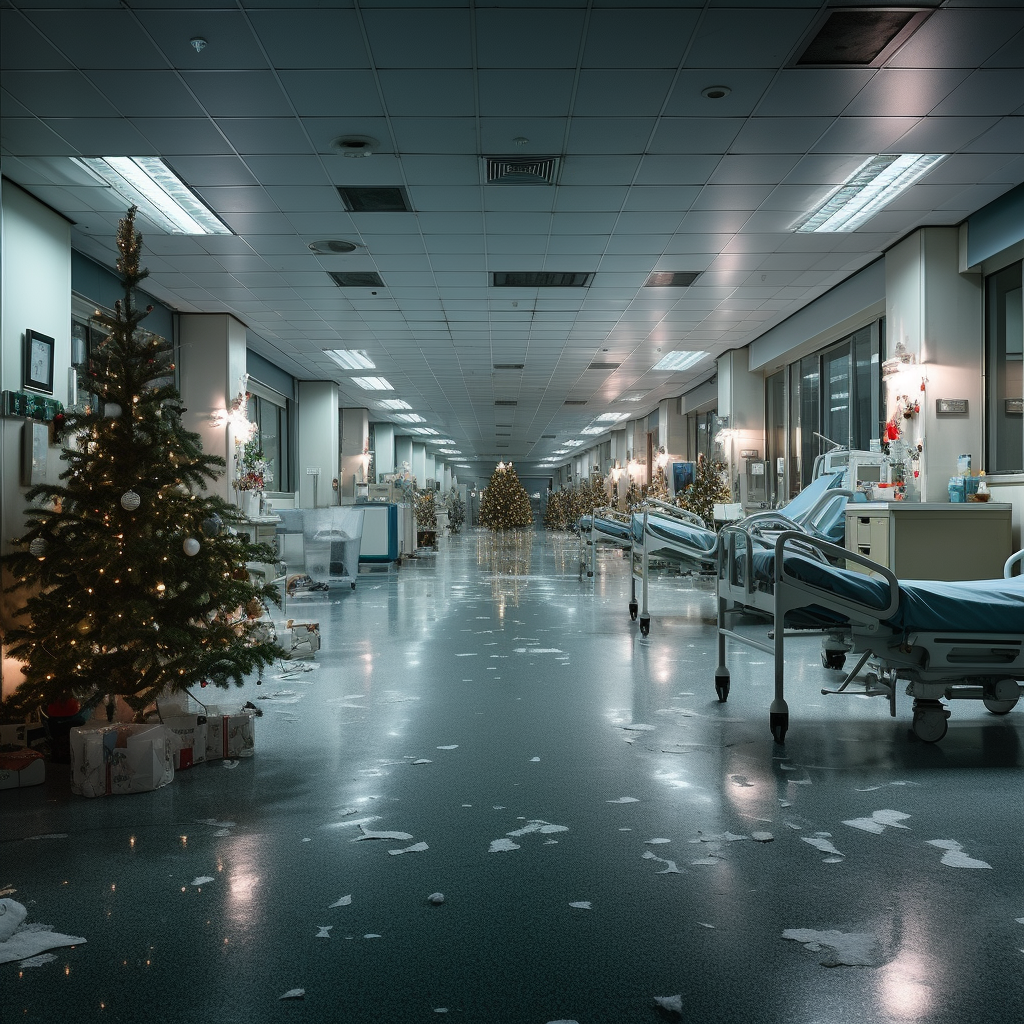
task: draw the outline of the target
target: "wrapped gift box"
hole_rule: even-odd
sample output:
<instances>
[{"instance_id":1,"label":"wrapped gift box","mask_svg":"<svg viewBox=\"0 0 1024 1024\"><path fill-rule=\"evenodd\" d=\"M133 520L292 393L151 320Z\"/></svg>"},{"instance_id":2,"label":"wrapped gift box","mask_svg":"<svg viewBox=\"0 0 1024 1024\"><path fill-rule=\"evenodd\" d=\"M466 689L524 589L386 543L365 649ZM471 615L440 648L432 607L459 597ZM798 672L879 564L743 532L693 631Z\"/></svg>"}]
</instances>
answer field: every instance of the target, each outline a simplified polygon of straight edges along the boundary
<instances>
[{"instance_id":1,"label":"wrapped gift box","mask_svg":"<svg viewBox=\"0 0 1024 1024\"><path fill-rule=\"evenodd\" d=\"M318 622L299 622L290 618L282 628L278 628L278 643L287 652L285 657L290 660L312 659L321 647L321 636Z\"/></svg>"},{"instance_id":2,"label":"wrapped gift box","mask_svg":"<svg viewBox=\"0 0 1024 1024\"><path fill-rule=\"evenodd\" d=\"M118 724L101 727L81 727L72 729L70 735L71 763L71 786L74 793L88 797L128 794L155 790L170 783L174 778L173 752L176 742L170 730L163 724Z\"/></svg>"},{"instance_id":3,"label":"wrapped gift box","mask_svg":"<svg viewBox=\"0 0 1024 1024\"><path fill-rule=\"evenodd\" d=\"M206 756L208 760L240 758L254 756L254 730L255 714L252 710L210 705L207 711L206 738Z\"/></svg>"},{"instance_id":4,"label":"wrapped gift box","mask_svg":"<svg viewBox=\"0 0 1024 1024\"><path fill-rule=\"evenodd\" d=\"M22 722L18 724L0 725L0 749L21 749L28 746L27 734L28 732L28 726Z\"/></svg>"},{"instance_id":5,"label":"wrapped gift box","mask_svg":"<svg viewBox=\"0 0 1024 1024\"><path fill-rule=\"evenodd\" d=\"M42 753L25 748L0 754L0 790L39 785L45 781L45 768Z\"/></svg>"},{"instance_id":6,"label":"wrapped gift box","mask_svg":"<svg viewBox=\"0 0 1024 1024\"><path fill-rule=\"evenodd\" d=\"M207 716L203 714L188 714L184 709L172 708L170 715L161 708L161 723L170 730L176 740L172 754L173 766L176 771L185 769L206 760L207 742Z\"/></svg>"}]
</instances>

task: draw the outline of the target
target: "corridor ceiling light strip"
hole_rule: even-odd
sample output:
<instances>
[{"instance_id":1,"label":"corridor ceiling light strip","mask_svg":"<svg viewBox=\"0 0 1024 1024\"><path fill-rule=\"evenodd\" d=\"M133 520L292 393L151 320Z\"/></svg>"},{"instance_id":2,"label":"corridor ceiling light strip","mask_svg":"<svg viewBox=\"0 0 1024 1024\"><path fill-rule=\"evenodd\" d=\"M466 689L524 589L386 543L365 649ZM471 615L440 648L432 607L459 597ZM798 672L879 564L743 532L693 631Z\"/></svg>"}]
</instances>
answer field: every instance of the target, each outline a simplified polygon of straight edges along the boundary
<instances>
[{"instance_id":1,"label":"corridor ceiling light strip","mask_svg":"<svg viewBox=\"0 0 1024 1024\"><path fill-rule=\"evenodd\" d=\"M441 452L441 453L449 455L461 455L462 451L457 449L443 448L437 450Z\"/></svg>"},{"instance_id":2,"label":"corridor ceiling light strip","mask_svg":"<svg viewBox=\"0 0 1024 1024\"><path fill-rule=\"evenodd\" d=\"M580 433L586 435L598 435L607 432L609 428L602 426L590 426L581 430Z\"/></svg>"},{"instance_id":3,"label":"corridor ceiling light strip","mask_svg":"<svg viewBox=\"0 0 1024 1024\"><path fill-rule=\"evenodd\" d=\"M113 189L127 201L137 206L142 214L156 226L172 234L197 235L229 235L233 233L159 157L72 157L71 161Z\"/></svg>"},{"instance_id":4,"label":"corridor ceiling light strip","mask_svg":"<svg viewBox=\"0 0 1024 1024\"><path fill-rule=\"evenodd\" d=\"M425 422L425 418L419 414L411 413L396 413L393 418L400 421L408 423L420 423Z\"/></svg>"},{"instance_id":5,"label":"corridor ceiling light strip","mask_svg":"<svg viewBox=\"0 0 1024 1024\"><path fill-rule=\"evenodd\" d=\"M352 382L362 389L370 391L389 391L394 390L393 386L384 378L380 377L360 377L351 377Z\"/></svg>"},{"instance_id":6,"label":"corridor ceiling light strip","mask_svg":"<svg viewBox=\"0 0 1024 1024\"><path fill-rule=\"evenodd\" d=\"M427 442L431 444L437 444L454 445L456 442L452 439L447 439L436 437L430 437Z\"/></svg>"},{"instance_id":7,"label":"corridor ceiling light strip","mask_svg":"<svg viewBox=\"0 0 1024 1024\"><path fill-rule=\"evenodd\" d=\"M424 435L437 435L438 431L432 428L422 427L409 427L409 432Z\"/></svg>"},{"instance_id":8,"label":"corridor ceiling light strip","mask_svg":"<svg viewBox=\"0 0 1024 1024\"><path fill-rule=\"evenodd\" d=\"M863 164L819 206L798 223L795 230L799 232L851 232L864 223L943 159L945 154L886 154L872 157Z\"/></svg>"},{"instance_id":9,"label":"corridor ceiling light strip","mask_svg":"<svg viewBox=\"0 0 1024 1024\"><path fill-rule=\"evenodd\" d=\"M365 351L357 350L325 350L325 354L344 369L353 370L374 369L375 365Z\"/></svg>"},{"instance_id":10,"label":"corridor ceiling light strip","mask_svg":"<svg viewBox=\"0 0 1024 1024\"><path fill-rule=\"evenodd\" d=\"M626 413L609 412L597 416L595 422L614 423L628 418L630 414Z\"/></svg>"},{"instance_id":11,"label":"corridor ceiling light strip","mask_svg":"<svg viewBox=\"0 0 1024 1024\"><path fill-rule=\"evenodd\" d=\"M676 351L667 354L651 368L655 371L678 372L688 369L704 358L708 354L704 351Z\"/></svg>"},{"instance_id":12,"label":"corridor ceiling light strip","mask_svg":"<svg viewBox=\"0 0 1024 1024\"><path fill-rule=\"evenodd\" d=\"M391 410L404 410L411 409L410 404L400 399L388 399L377 402L377 405L381 408Z\"/></svg>"}]
</instances>

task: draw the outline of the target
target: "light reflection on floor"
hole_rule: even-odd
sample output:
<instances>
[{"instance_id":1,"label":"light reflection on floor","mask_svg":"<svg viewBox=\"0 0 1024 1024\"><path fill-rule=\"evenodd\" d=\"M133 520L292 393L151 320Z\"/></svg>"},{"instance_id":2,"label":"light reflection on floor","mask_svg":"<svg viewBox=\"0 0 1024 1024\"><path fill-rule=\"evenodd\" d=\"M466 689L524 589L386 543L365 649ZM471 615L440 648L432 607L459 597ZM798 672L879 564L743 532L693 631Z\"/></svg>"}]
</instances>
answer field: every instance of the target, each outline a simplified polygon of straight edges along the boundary
<instances>
[{"instance_id":1,"label":"light reflection on floor","mask_svg":"<svg viewBox=\"0 0 1024 1024\"><path fill-rule=\"evenodd\" d=\"M934 748L908 738L908 706L893 720L884 701L824 698L815 640L787 643L791 727L786 749L773 747L766 725L772 666L760 653L731 647L732 695L725 706L714 700L714 591L708 582L665 573L651 584L652 632L644 639L628 617L629 564L616 549L601 547L596 577L580 582L576 538L544 534L500 540L474 530L393 574L360 578L357 588L293 601L288 614L320 620L325 644L311 671L293 664L229 696L261 705L256 756L231 770L201 764L156 793L93 801L73 797L56 767L44 787L1 793L3 877L36 921L89 940L37 967L2 966L5 1014L41 1023L90 1019L245 1022L299 1017L362 1022L426 1021L442 1008L468 1022L657 1021L652 996L681 995L685 1020L855 1023L1016 1021L1024 986L1021 975L1022 712L997 719L967 701L955 706L947 740ZM822 967L823 955L781 938L791 928L872 936L879 952L874 967ZM992 870L960 870L944 865L932 839L956 841ZM884 808L900 811L907 827L874 834L844 824ZM364 829L409 835L411 839L356 841ZM520 831L536 821L568 826L566 832ZM305 988L304 1000L278 1003L283 992ZM841 855L828 856L804 838L833 845ZM516 848L487 852L512 832ZM392 855L424 841L428 849Z\"/></svg>"}]
</instances>

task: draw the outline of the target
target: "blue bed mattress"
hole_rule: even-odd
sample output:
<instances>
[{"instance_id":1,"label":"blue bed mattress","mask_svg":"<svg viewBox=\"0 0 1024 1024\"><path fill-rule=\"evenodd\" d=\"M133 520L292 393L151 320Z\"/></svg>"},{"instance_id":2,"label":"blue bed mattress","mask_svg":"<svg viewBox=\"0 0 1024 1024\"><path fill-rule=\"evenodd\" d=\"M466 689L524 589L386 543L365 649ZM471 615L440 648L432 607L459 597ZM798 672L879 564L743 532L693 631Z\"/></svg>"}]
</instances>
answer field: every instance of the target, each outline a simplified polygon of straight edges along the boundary
<instances>
[{"instance_id":1,"label":"blue bed mattress","mask_svg":"<svg viewBox=\"0 0 1024 1024\"><path fill-rule=\"evenodd\" d=\"M900 601L896 614L885 621L894 629L903 632L1007 633L1016 634L1024 633L1024 576L1005 579L953 582L937 581L900 581ZM856 572L831 566L797 554L786 554L785 559L786 571L800 580L828 590L841 598L855 600L879 611L887 607L889 591L884 581ZM774 550L762 550L753 553L755 580L770 587L774 577ZM795 619L808 618L808 624L843 621L835 612L815 606L790 614Z\"/></svg>"},{"instance_id":2,"label":"blue bed mattress","mask_svg":"<svg viewBox=\"0 0 1024 1024\"><path fill-rule=\"evenodd\" d=\"M630 539L630 526L625 523L614 520L596 516L593 521L593 528L603 534L627 543Z\"/></svg>"},{"instance_id":3,"label":"blue bed mattress","mask_svg":"<svg viewBox=\"0 0 1024 1024\"><path fill-rule=\"evenodd\" d=\"M717 543L717 535L714 531L669 517L649 512L647 522L647 532L655 542L660 542L676 547L683 547L691 550L702 557L713 558Z\"/></svg>"}]
</instances>

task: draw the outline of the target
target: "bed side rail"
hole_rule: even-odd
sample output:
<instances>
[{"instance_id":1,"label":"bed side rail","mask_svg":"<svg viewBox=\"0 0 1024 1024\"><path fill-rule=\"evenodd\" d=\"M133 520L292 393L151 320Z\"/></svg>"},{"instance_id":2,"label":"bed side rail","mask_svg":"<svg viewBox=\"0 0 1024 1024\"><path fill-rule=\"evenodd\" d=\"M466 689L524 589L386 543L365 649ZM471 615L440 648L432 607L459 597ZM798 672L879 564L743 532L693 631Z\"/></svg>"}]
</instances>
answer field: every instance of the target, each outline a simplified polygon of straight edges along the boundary
<instances>
[{"instance_id":1,"label":"bed side rail","mask_svg":"<svg viewBox=\"0 0 1024 1024\"><path fill-rule=\"evenodd\" d=\"M695 525L703 529L707 529L705 522L701 517L690 511L679 506L673 505L654 498L647 500L647 507L652 510L681 520L691 525Z\"/></svg>"},{"instance_id":2,"label":"bed side rail","mask_svg":"<svg viewBox=\"0 0 1024 1024\"><path fill-rule=\"evenodd\" d=\"M1003 577L1007 579L1011 578L1013 574L1012 570L1014 565L1019 563L1020 569L1020 573L1024 575L1024 548L1011 555L1006 561L1003 568Z\"/></svg>"},{"instance_id":3,"label":"bed side rail","mask_svg":"<svg viewBox=\"0 0 1024 1024\"><path fill-rule=\"evenodd\" d=\"M801 531L784 531L775 541L775 583L776 599L784 604L787 610L813 603L829 608L847 616L869 622L888 619L895 614L899 607L900 593L898 579L888 568L870 560L861 554L809 535ZM799 579L786 571L784 557L788 545L799 553L800 548L812 548L818 551L827 559L855 562L883 578L888 587L889 601L884 609L858 601L852 597L836 595L833 591ZM782 589L789 591L799 591L813 599L797 604L789 597L782 601Z\"/></svg>"}]
</instances>

